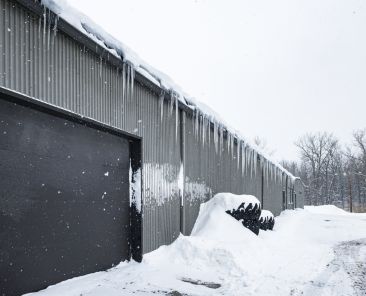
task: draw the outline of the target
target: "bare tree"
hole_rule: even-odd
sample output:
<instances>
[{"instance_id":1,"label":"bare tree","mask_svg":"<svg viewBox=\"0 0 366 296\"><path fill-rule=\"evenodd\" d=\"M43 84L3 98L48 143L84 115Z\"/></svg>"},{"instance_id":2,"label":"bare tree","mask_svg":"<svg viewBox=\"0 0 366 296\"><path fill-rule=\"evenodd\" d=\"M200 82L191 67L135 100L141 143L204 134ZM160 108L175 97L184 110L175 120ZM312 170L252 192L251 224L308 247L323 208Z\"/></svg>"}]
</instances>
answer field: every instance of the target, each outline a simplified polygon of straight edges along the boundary
<instances>
[{"instance_id":1,"label":"bare tree","mask_svg":"<svg viewBox=\"0 0 366 296\"><path fill-rule=\"evenodd\" d=\"M300 138L295 144L299 148L301 156L301 160L298 164L284 161L281 163L284 167L301 178L307 186L305 193L306 203L315 205L324 204L333 204L348 209L352 209L360 211L366 211L366 127L365 129L357 130L353 133L353 140L352 144L342 149L337 138L330 133L313 133L307 134Z\"/></svg>"},{"instance_id":2,"label":"bare tree","mask_svg":"<svg viewBox=\"0 0 366 296\"><path fill-rule=\"evenodd\" d=\"M349 180L350 186L353 190L355 206L356 210L366 210L366 129L362 129L360 130L356 130L353 134L353 142L351 147L348 147L345 154L347 158L347 163L346 168Z\"/></svg>"},{"instance_id":3,"label":"bare tree","mask_svg":"<svg viewBox=\"0 0 366 296\"><path fill-rule=\"evenodd\" d=\"M295 144L300 149L302 166L304 170L303 175L304 181L308 187L307 193L308 203L317 205L326 203L328 201L330 194L329 194L334 182L335 173L330 171L332 167L334 171L334 167L336 163L336 158L339 153L339 149L338 140L331 133L323 132L324 133L307 134L300 138Z\"/></svg>"}]
</instances>

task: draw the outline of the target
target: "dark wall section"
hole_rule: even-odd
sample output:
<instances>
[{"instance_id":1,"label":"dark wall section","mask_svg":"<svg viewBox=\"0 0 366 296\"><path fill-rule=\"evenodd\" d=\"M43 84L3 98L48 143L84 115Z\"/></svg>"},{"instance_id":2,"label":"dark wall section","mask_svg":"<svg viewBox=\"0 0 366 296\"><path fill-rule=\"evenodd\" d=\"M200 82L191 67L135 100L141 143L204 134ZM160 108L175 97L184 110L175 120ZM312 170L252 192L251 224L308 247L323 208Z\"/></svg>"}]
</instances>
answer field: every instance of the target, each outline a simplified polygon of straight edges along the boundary
<instances>
[{"instance_id":1,"label":"dark wall section","mask_svg":"<svg viewBox=\"0 0 366 296\"><path fill-rule=\"evenodd\" d=\"M76 276L109 268L130 257L130 212L129 189L130 143L127 139L99 129L92 128L80 122L67 119L59 114L51 114L39 109L21 105L0 95L0 253L1 295L16 295L44 288L51 284ZM133 165L139 164L136 158Z\"/></svg>"}]
</instances>

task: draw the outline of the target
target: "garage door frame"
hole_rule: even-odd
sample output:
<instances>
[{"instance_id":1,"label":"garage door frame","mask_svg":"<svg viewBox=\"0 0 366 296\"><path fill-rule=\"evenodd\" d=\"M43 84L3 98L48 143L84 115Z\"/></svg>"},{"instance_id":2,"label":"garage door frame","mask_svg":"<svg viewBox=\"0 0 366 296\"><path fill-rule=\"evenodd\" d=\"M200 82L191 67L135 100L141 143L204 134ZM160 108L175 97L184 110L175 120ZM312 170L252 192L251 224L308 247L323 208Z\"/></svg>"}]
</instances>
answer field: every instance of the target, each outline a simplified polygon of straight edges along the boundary
<instances>
[{"instance_id":1,"label":"garage door frame","mask_svg":"<svg viewBox=\"0 0 366 296\"><path fill-rule=\"evenodd\" d=\"M142 138L108 125L61 108L11 90L0 86L0 94L2 95L2 99L46 113L57 116L76 123L121 137L126 138L129 142L129 156L133 177L138 171L143 175L142 164ZM142 196L134 196L134 200L141 200L141 206L137 210L136 203L132 202L130 208L130 234L127 239L130 247L130 254L129 258L139 262L142 260L142 224ZM136 184L133 186L142 186L142 177L140 184ZM131 180L129 180L130 185L129 188L131 188ZM142 190L137 190L137 192L142 192Z\"/></svg>"}]
</instances>

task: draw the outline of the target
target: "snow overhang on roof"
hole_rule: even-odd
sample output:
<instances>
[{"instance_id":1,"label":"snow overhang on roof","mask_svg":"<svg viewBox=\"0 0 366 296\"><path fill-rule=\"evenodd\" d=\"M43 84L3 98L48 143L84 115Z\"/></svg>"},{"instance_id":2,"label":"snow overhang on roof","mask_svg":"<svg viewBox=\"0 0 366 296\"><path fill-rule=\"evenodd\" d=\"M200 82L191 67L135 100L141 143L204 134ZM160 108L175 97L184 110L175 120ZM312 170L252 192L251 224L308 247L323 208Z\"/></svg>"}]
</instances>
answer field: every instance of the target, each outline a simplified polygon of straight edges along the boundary
<instances>
[{"instance_id":1,"label":"snow overhang on roof","mask_svg":"<svg viewBox=\"0 0 366 296\"><path fill-rule=\"evenodd\" d=\"M287 175L290 179L292 183L298 178L294 176L254 144L249 141L238 132L223 121L220 116L206 105L185 93L170 77L148 64L126 45L115 38L108 33L102 28L96 24L87 16L72 7L64 0L38 0L39 2L27 0L17 0L23 5L34 10L43 15L44 21L46 21L50 11L54 13L57 17L54 21L55 30L60 26L65 31L69 31L67 25L77 30L81 35L77 40L81 42L87 42L86 37L101 47L110 54L111 58L116 60L120 67L127 65L132 77L136 74L145 79L151 88L158 89L163 96L175 100L179 103L179 107L187 111L192 112L197 122L200 121L214 129L226 134L228 141L237 143L237 147L243 147L247 151L249 149L254 156L260 156L261 163L268 175L278 175L279 173ZM97 53L102 54L103 52L97 50ZM39 9L43 9L40 13Z\"/></svg>"}]
</instances>

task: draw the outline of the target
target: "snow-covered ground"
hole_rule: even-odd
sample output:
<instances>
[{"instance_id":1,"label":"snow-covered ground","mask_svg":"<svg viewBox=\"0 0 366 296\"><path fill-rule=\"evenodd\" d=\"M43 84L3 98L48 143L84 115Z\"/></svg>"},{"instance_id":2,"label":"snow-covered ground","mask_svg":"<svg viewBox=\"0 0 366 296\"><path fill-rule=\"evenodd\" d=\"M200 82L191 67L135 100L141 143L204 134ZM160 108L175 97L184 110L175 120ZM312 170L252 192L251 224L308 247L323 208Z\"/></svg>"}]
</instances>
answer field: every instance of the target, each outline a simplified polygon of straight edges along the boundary
<instances>
[{"instance_id":1,"label":"snow-covered ground","mask_svg":"<svg viewBox=\"0 0 366 296\"><path fill-rule=\"evenodd\" d=\"M270 295L366 295L366 214L350 214L333 206L320 206L283 212L276 220L274 231L260 232L259 237L242 227L240 223L227 214L215 216L214 210L212 216L200 220L208 222L206 230L202 224L197 226L193 236L181 236L172 244L145 255L142 264L124 262L106 272L95 273L66 281L34 294L38 296L49 295L112 295Z\"/></svg>"}]
</instances>

